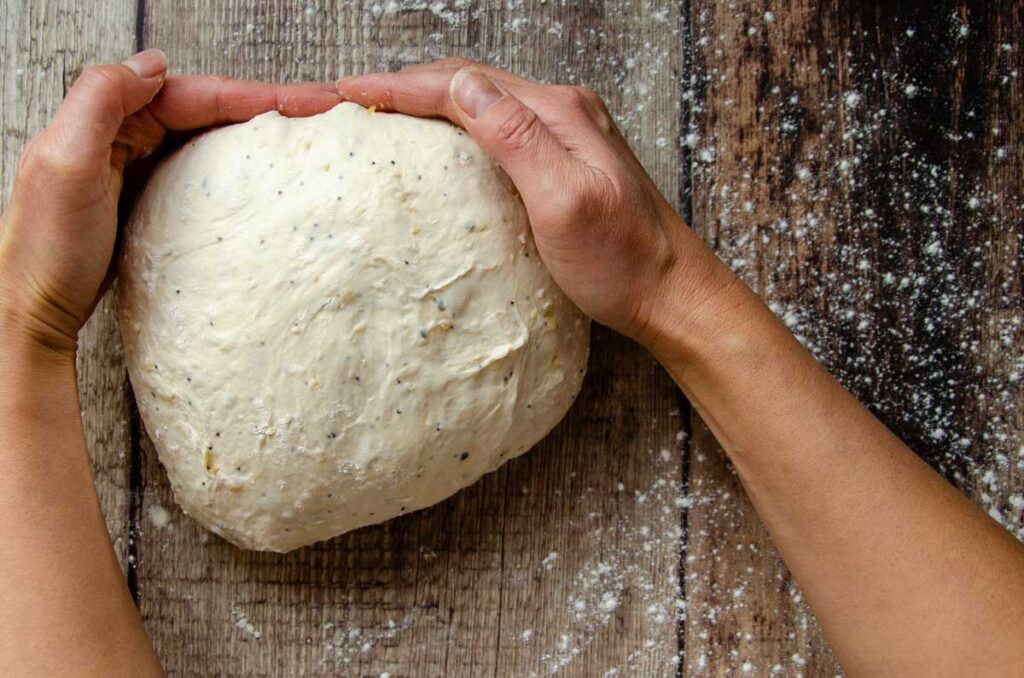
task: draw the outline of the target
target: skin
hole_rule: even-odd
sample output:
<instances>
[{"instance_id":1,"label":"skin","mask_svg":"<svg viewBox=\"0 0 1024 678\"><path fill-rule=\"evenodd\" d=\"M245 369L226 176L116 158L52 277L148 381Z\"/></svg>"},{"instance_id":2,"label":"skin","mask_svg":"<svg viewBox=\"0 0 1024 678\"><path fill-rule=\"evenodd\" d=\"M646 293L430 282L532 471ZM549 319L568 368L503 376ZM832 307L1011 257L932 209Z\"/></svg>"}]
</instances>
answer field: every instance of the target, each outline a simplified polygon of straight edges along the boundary
<instances>
[{"instance_id":1,"label":"skin","mask_svg":"<svg viewBox=\"0 0 1024 678\"><path fill-rule=\"evenodd\" d=\"M0 219L0 422L0 517L0 674L23 676L154 676L162 673L118 566L96 495L80 417L75 368L76 336L109 282L116 234L117 207L125 166L156 148L168 131L181 131L246 120L269 109L300 117L326 111L340 100L332 86L277 86L204 77L166 77L166 62L159 50L149 50L128 64L91 67L78 79L51 125L30 142L20 163L8 207Z\"/></svg>"},{"instance_id":2,"label":"skin","mask_svg":"<svg viewBox=\"0 0 1024 678\"><path fill-rule=\"evenodd\" d=\"M847 672L852 675L1015 675L1024 662L1024 547L935 474L831 377L741 281L726 268L665 202L616 129L601 100L587 89L539 85L476 63L448 61L338 82L340 97L382 110L448 119L465 128L514 180L527 206L540 255L563 290L591 317L645 345L668 369L721 442ZM165 129L188 129L239 120L273 108L298 116L328 109L338 98L318 86L282 87L204 78L164 78L163 60L146 52L143 61L160 60L151 78L116 65L77 84L52 125L25 152L0 237L0 444L0 507L6 523L0 538L0 664L21 675L48 674L70 664L82 675L159 674L159 668L117 567L92 485L75 390L75 338L108 279L116 229L116 205L124 166L159 143Z\"/></svg>"}]
</instances>

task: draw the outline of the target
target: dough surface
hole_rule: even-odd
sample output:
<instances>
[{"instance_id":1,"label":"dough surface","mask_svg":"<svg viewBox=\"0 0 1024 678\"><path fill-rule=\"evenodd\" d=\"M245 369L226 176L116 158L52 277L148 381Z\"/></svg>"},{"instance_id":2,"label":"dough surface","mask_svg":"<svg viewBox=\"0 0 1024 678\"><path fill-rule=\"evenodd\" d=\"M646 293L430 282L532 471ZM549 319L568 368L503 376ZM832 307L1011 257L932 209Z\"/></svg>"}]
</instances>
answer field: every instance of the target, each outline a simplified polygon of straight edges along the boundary
<instances>
[{"instance_id":1,"label":"dough surface","mask_svg":"<svg viewBox=\"0 0 1024 678\"><path fill-rule=\"evenodd\" d=\"M140 412L183 510L216 533L243 548L287 551L435 504L533 446L562 419L580 389L588 355L589 323L553 282L536 253L525 211L511 183L468 136L445 122L376 113L345 102L324 115L292 120L271 112L245 123L211 131L187 144L158 167L130 217L120 271L119 314L128 368Z\"/></svg>"}]
</instances>

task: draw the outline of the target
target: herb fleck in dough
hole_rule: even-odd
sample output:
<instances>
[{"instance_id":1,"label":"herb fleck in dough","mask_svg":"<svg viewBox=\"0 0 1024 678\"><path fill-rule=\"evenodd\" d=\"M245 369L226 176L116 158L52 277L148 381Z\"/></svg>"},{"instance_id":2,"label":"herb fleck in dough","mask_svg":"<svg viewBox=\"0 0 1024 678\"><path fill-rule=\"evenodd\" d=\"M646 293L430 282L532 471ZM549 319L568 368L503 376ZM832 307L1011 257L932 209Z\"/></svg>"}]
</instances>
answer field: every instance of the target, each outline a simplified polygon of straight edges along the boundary
<instances>
[{"instance_id":1,"label":"herb fleck in dough","mask_svg":"<svg viewBox=\"0 0 1024 678\"><path fill-rule=\"evenodd\" d=\"M524 209L510 182L469 137L447 123L376 113L346 103L311 119L288 119L272 111L245 123L212 131L188 144L159 166L131 216L120 278L120 318L128 368L143 419L182 508L213 531L243 548L286 551L435 504L533 446L563 417L580 389L588 353L589 323L556 286L536 255Z\"/></svg>"}]
</instances>

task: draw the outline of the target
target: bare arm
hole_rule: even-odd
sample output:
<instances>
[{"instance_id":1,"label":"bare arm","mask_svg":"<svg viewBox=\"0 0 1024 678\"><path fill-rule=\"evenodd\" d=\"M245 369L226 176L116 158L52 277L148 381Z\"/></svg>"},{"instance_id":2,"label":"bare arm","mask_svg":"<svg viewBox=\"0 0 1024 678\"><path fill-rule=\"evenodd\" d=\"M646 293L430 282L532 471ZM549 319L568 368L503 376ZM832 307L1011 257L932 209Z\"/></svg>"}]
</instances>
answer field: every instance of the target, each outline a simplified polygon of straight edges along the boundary
<instances>
[{"instance_id":1,"label":"bare arm","mask_svg":"<svg viewBox=\"0 0 1024 678\"><path fill-rule=\"evenodd\" d=\"M166 63L161 52L150 50L123 65L92 67L77 81L52 124L31 142L19 166L9 206L0 219L0 422L0 674L23 676L145 676L162 674L117 563L96 496L80 418L75 369L76 336L109 280L123 170L136 158L155 149L169 129L191 129L248 118L273 108L290 115L307 115L328 109L339 100L331 87L311 85L277 86L201 77L165 78Z\"/></svg>"},{"instance_id":2,"label":"bare arm","mask_svg":"<svg viewBox=\"0 0 1024 678\"><path fill-rule=\"evenodd\" d=\"M933 472L833 379L674 213L657 192L593 93L576 88L542 86L488 67L455 61L416 67L403 72L346 79L338 83L340 94L359 103L416 115L445 117L466 128L509 174L524 197L541 256L564 291L591 317L645 344L669 370L721 442L845 668L854 675L995 675L1015 673L1024 663L1024 547Z\"/></svg>"},{"instance_id":3,"label":"bare arm","mask_svg":"<svg viewBox=\"0 0 1024 678\"><path fill-rule=\"evenodd\" d=\"M73 357L21 341L13 327L3 329L3 352L0 356L0 416L5 424L0 430L0 513L3 517L0 556L0 659L7 675L62 675L70 670L79 675L160 675L159 666L144 632L115 557L97 499L80 419Z\"/></svg>"},{"instance_id":4,"label":"bare arm","mask_svg":"<svg viewBox=\"0 0 1024 678\"><path fill-rule=\"evenodd\" d=\"M654 323L662 333L651 345L728 453L753 503L805 595L838 657L850 675L1019 675L1024 662L1024 546L936 474L827 373L747 287L735 282L701 313L684 317L667 308Z\"/></svg>"}]
</instances>

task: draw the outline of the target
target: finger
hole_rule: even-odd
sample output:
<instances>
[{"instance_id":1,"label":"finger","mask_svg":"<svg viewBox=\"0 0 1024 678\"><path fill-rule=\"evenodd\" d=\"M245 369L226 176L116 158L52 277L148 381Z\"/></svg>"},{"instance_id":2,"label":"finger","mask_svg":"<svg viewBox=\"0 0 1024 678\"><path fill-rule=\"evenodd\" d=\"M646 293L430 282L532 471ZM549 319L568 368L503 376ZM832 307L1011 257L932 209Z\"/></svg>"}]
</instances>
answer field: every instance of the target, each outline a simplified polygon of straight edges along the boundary
<instances>
[{"instance_id":1,"label":"finger","mask_svg":"<svg viewBox=\"0 0 1024 678\"><path fill-rule=\"evenodd\" d=\"M457 57L447 59L413 64L402 67L399 72L404 73L415 72L419 72L427 70L443 70L450 67L456 70L461 67L472 65L475 63L470 60ZM348 76L351 77L363 77L363 75ZM368 76L373 74L364 74Z\"/></svg>"},{"instance_id":2,"label":"finger","mask_svg":"<svg viewBox=\"0 0 1024 678\"><path fill-rule=\"evenodd\" d=\"M377 73L345 77L337 82L337 90L344 99L368 107L373 106L382 111L394 111L422 117L447 117L457 123L448 93L448 88L452 77L462 68L472 67L485 73L488 77L501 83L504 88L525 101L530 97L527 88L539 87L536 83L495 68L460 58L450 59L412 66L395 73Z\"/></svg>"},{"instance_id":3,"label":"finger","mask_svg":"<svg viewBox=\"0 0 1024 678\"><path fill-rule=\"evenodd\" d=\"M112 146L111 164L116 170L121 170L138 159L149 155L155 151L164 138L166 133L165 129L155 118L147 107L127 118L122 125Z\"/></svg>"},{"instance_id":4,"label":"finger","mask_svg":"<svg viewBox=\"0 0 1024 678\"><path fill-rule=\"evenodd\" d=\"M448 94L448 87L453 74L444 69L437 68L411 72L393 73L382 73L345 79L337 83L338 92L344 100L354 102L368 108L375 107L379 110L397 112L420 117L445 117L458 124L458 114Z\"/></svg>"},{"instance_id":5,"label":"finger","mask_svg":"<svg viewBox=\"0 0 1024 678\"><path fill-rule=\"evenodd\" d=\"M469 67L483 74L535 112L568 150L589 161L603 159L601 151L614 136L614 127L610 118L590 101L582 88L540 85L487 66L475 65ZM336 84L343 99L368 107L422 117L444 117L461 125L448 91L452 78L457 71L451 70L450 63L466 63L468 60L456 59L423 65L419 68L403 70L397 73L379 73L342 79Z\"/></svg>"},{"instance_id":6,"label":"finger","mask_svg":"<svg viewBox=\"0 0 1024 678\"><path fill-rule=\"evenodd\" d=\"M335 87L327 83L279 84L262 83L211 76L174 76L168 78L159 94L148 107L155 118L169 130L189 130L215 125L246 121L257 115L274 110L288 117L303 117L325 112L341 101Z\"/></svg>"},{"instance_id":7,"label":"finger","mask_svg":"<svg viewBox=\"0 0 1024 678\"><path fill-rule=\"evenodd\" d=\"M404 73L383 73L341 80L337 85L344 99L364 105L421 117L443 117L467 129L480 146L498 162L513 179L528 204L533 197L551 194L551 189L566 185L570 174L579 172L581 168L533 110L517 98L511 90L522 91L522 86L503 82L499 86L476 66L462 69L453 74L445 67L418 70ZM477 95L481 95L495 109L484 116ZM456 93L462 91L466 87L465 110L456 104Z\"/></svg>"},{"instance_id":8,"label":"finger","mask_svg":"<svg viewBox=\"0 0 1024 678\"><path fill-rule=\"evenodd\" d=\"M438 61L412 65L401 69L400 73L419 72L434 70L447 71L451 75L466 67L474 67L483 72L489 77L503 82L522 86L531 85L535 86L541 84L484 63L460 57L452 57Z\"/></svg>"},{"instance_id":9,"label":"finger","mask_svg":"<svg viewBox=\"0 0 1024 678\"><path fill-rule=\"evenodd\" d=\"M155 96L164 80L167 67L166 57L160 50L150 49L135 55L122 64L88 67L74 84L47 132L56 142L56 151L62 154L67 162L86 167L99 160L105 160L124 120L145 106Z\"/></svg>"},{"instance_id":10,"label":"finger","mask_svg":"<svg viewBox=\"0 0 1024 678\"><path fill-rule=\"evenodd\" d=\"M518 188L528 206L541 207L537 201L551 201L557 204L561 198L567 197L574 185L588 169L571 155L540 118L536 112L474 66L457 72L450 82L449 89L450 106L455 109L458 124L466 129L474 139L509 175Z\"/></svg>"}]
</instances>

